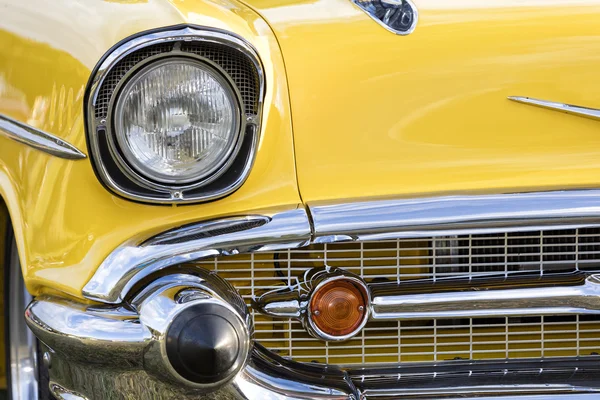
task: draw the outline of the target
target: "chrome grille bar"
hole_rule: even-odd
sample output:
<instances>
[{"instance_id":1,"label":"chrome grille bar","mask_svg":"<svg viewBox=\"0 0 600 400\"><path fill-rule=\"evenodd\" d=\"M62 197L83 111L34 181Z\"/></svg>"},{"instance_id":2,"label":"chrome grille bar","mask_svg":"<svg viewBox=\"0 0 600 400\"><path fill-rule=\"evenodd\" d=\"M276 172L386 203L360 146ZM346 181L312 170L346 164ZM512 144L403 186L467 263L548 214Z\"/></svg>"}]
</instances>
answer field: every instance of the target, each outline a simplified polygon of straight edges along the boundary
<instances>
[{"instance_id":1,"label":"chrome grille bar","mask_svg":"<svg viewBox=\"0 0 600 400\"><path fill-rule=\"evenodd\" d=\"M374 296L372 302L372 319L412 319L467 318L503 315L501 316L556 315L600 314L600 276L590 276L583 285L530 288L526 289L485 290L479 291L474 284L472 291L463 291L440 293L427 293L407 295L399 294Z\"/></svg>"},{"instance_id":2,"label":"chrome grille bar","mask_svg":"<svg viewBox=\"0 0 600 400\"><path fill-rule=\"evenodd\" d=\"M526 274L511 276L511 279L454 279L418 281L403 284L389 283L372 283L367 285L371 300L370 307L370 320L393 320L451 318L469 318L501 315L505 316L554 315L600 314L600 275L593 275L586 278L584 273L567 274L549 275L535 279ZM275 318L295 318L303 321L307 313L306 307L315 284L312 280L316 275L323 278L337 276L345 271L338 268L323 269L316 268L309 271L298 285L266 292L253 300L252 306L256 312Z\"/></svg>"}]
</instances>

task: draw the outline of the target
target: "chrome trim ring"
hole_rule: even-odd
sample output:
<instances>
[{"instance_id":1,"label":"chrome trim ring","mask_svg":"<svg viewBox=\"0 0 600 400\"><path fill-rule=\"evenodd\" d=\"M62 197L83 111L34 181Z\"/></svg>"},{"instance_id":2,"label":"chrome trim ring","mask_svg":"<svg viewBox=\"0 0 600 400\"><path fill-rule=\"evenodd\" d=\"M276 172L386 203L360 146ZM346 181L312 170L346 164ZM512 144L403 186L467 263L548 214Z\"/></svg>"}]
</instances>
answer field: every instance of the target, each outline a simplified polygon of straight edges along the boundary
<instances>
[{"instance_id":1,"label":"chrome trim ring","mask_svg":"<svg viewBox=\"0 0 600 400\"><path fill-rule=\"evenodd\" d=\"M303 326L311 336L321 340L339 342L347 340L355 336L362 330L369 320L371 309L371 294L369 286L358 276L341 268L332 268L327 266L314 268L305 272L303 280L296 285L268 291L260 296L252 299L252 308L261 314L276 318L293 318L301 322ZM365 297L365 312L360 325L353 331L347 334L338 336L331 335L321 330L313 320L311 306L312 300L317 291L325 285L336 280L342 280L349 281L360 287Z\"/></svg>"},{"instance_id":2,"label":"chrome trim ring","mask_svg":"<svg viewBox=\"0 0 600 400\"><path fill-rule=\"evenodd\" d=\"M328 341L343 342L357 335L362 330L369 320L370 312L371 297L369 288L363 280L359 277L342 270L338 270L340 275L334 276L325 274L323 279L315 286L308 301L308 304L306 308L306 319L308 323L305 326L308 332L315 337ZM314 296L323 286L338 280L350 281L359 286L367 297L365 307L363 318L359 326L353 331L347 334L338 336L331 335L319 328L312 317L313 313L310 306Z\"/></svg>"},{"instance_id":3,"label":"chrome trim ring","mask_svg":"<svg viewBox=\"0 0 600 400\"><path fill-rule=\"evenodd\" d=\"M188 190L201 187L219 178L231 166L240 150L246 130L246 119L242 118L243 100L238 88L232 80L222 68L210 60L188 53L176 51L167 52L150 57L135 65L121 80L114 90L115 93L119 93L132 83L131 78L138 73L142 73L148 69L154 67L157 63L188 62L200 63L222 81L223 86L227 86L233 95L233 100L237 103L234 111L235 115L235 138L224 159L204 176L187 181L181 184L175 184L171 185L165 182L155 181L138 169L126 154L128 150L123 137L116 132L117 118L114 114L120 102L124 100L122 96L113 96L110 102L106 127L108 135L108 141L113 157L120 167L122 172L142 186L159 190L170 191L175 187L180 191Z\"/></svg>"},{"instance_id":4,"label":"chrome trim ring","mask_svg":"<svg viewBox=\"0 0 600 400\"><path fill-rule=\"evenodd\" d=\"M182 28L150 33L130 39L110 52L98 67L90 83L86 109L88 139L91 157L97 174L102 183L112 192L130 200L161 204L202 202L216 199L229 195L240 187L246 180L256 157L265 90L264 72L257 52L251 44L232 33L211 28L186 27ZM108 114L106 119L96 117L95 109L99 93L105 80L113 68L129 55L153 45L174 43L174 48L162 56L188 57L205 60L191 52L183 52L177 42L185 43L194 42L220 45L238 52L245 56L253 66L257 75L258 87L256 114L242 114L239 123L241 136L231 157L222 167L222 173L228 176L227 182L213 187L207 186L218 182L219 177L213 176L190 185L162 185L145 179L126 166L114 144L109 139L112 135L112 122ZM118 168L123 177L142 190L136 190L124 184L110 172L111 168ZM115 165L109 168L105 159L106 151L110 152L110 162ZM235 160L237 169L234 173L228 173ZM234 91L239 97L239 89L233 84ZM229 74L223 74L227 81L231 80ZM123 77L119 80L121 85L127 77ZM243 157L240 151L240 147L244 148ZM109 146L108 150L102 150L103 146ZM244 104L240 103L239 107L244 110ZM113 90L113 96L119 88ZM105 145L103 141L110 142Z\"/></svg>"},{"instance_id":5,"label":"chrome trim ring","mask_svg":"<svg viewBox=\"0 0 600 400\"><path fill-rule=\"evenodd\" d=\"M22 143L36 149L60 158L75 160L87 158L85 154L69 143L49 133L40 130L0 114L0 134L18 142Z\"/></svg>"},{"instance_id":6,"label":"chrome trim ring","mask_svg":"<svg viewBox=\"0 0 600 400\"><path fill-rule=\"evenodd\" d=\"M24 314L27 306L33 298L26 290L22 274L16 242L13 240L11 244L9 262L7 266L9 270L9 295L5 298L9 299L8 323L8 335L10 368L10 388L12 400L37 400L39 393L37 371L37 343L36 338L25 322Z\"/></svg>"}]
</instances>

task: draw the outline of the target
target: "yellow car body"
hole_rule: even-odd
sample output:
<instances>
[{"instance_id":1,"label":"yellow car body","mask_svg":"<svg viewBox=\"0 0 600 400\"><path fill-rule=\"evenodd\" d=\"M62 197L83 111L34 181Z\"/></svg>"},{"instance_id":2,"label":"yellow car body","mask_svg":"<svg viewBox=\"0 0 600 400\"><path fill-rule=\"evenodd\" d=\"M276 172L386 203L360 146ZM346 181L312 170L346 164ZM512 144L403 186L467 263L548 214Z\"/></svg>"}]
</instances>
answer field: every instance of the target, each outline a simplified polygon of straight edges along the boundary
<instances>
[{"instance_id":1,"label":"yellow car body","mask_svg":"<svg viewBox=\"0 0 600 400\"><path fill-rule=\"evenodd\" d=\"M81 159L59 158L0 133L0 194L13 227L26 287L34 297L48 295L94 305L96 298L85 296L84 289L107 258L131 238L147 238L184 225L221 218L338 203L538 192L598 188L600 181L600 124L597 120L508 100L513 95L600 109L600 0L412 0L419 12L418 26L409 36L395 35L378 24L350 0L112 0L83 2L74 0L0 0L0 115L60 138L87 155ZM247 180L232 194L206 203L161 205L134 202L105 189L95 172L86 136L86 103L90 82L99 64L117 45L141 33L181 26L217 29L235 34L255 48L264 69L265 88L262 121L256 157ZM239 256L240 267L255 261ZM411 255L424 256L419 247ZM408 361L423 361L417 356Z\"/></svg>"},{"instance_id":2,"label":"yellow car body","mask_svg":"<svg viewBox=\"0 0 600 400\"><path fill-rule=\"evenodd\" d=\"M524 1L424 0L416 2L421 14L417 31L405 38L390 34L349 1L328 0L284 2L273 1L225 2L197 1L98 1L91 6L65 0L58 2L4 0L0 36L0 114L56 135L87 153L84 129L84 93L92 70L105 53L120 40L145 30L182 24L213 27L235 32L257 48L265 67L267 87L259 153L247 182L231 196L206 204L169 207L133 203L111 194L97 181L89 160L61 160L0 136L0 191L13 219L27 287L34 295L53 290L81 298L81 290L103 259L132 235L149 234L197 220L281 206L319 201L371 197L418 197L454 193L499 193L597 187L600 170L598 125L593 121L508 102L507 96L529 96L591 107L598 106L598 67L600 2L596 1Z\"/></svg>"}]
</instances>

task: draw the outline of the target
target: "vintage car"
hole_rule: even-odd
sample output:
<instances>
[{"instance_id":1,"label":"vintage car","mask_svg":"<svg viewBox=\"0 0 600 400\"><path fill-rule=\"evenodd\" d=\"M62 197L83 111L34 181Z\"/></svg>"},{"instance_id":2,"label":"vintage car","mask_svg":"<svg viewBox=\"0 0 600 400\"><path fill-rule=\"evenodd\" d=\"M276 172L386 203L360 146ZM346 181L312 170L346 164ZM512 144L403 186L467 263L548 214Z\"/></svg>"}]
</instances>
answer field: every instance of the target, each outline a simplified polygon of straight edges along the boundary
<instances>
[{"instance_id":1,"label":"vintage car","mask_svg":"<svg viewBox=\"0 0 600 400\"><path fill-rule=\"evenodd\" d=\"M595 0L0 0L0 231L4 289L1 381L10 399L274 399L367 400L465 398L578 400L600 398L600 5Z\"/></svg>"}]
</instances>

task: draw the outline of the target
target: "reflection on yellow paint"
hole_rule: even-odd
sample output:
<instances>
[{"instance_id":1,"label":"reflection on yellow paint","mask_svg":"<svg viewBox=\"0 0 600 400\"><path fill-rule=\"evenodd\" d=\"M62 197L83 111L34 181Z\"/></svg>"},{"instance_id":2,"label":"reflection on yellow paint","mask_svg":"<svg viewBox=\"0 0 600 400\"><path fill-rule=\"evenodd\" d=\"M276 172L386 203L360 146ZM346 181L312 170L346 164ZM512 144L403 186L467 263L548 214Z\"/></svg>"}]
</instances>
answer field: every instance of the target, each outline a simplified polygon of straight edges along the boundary
<instances>
[{"instance_id":1,"label":"reflection on yellow paint","mask_svg":"<svg viewBox=\"0 0 600 400\"><path fill-rule=\"evenodd\" d=\"M20 37L4 30L0 30L0 40L2 44L0 62L0 88L4 88L0 93L0 113L11 117L64 138L68 141L76 141L81 132L74 130L74 116L82 116L83 109L81 97L76 101L72 96L67 97L67 92L74 92L78 93L84 90L84 82L89 75L89 70L65 52L54 49L50 46ZM6 106L5 102L12 98L21 100L18 108Z\"/></svg>"}]
</instances>

